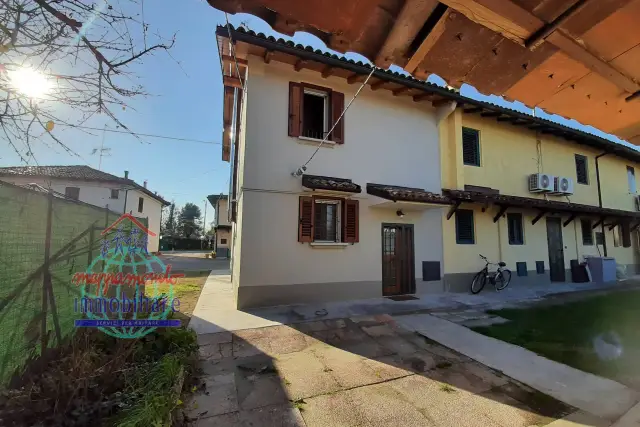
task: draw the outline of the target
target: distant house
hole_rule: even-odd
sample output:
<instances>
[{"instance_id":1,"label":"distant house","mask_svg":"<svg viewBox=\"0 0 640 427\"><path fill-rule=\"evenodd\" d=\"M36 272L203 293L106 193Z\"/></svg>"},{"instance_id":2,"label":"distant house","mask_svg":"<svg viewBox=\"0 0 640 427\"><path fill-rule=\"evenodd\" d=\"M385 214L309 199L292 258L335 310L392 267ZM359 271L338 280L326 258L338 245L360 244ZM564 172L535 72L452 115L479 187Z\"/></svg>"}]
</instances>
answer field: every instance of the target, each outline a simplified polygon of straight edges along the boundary
<instances>
[{"instance_id":1,"label":"distant house","mask_svg":"<svg viewBox=\"0 0 640 427\"><path fill-rule=\"evenodd\" d=\"M162 197L148 189L145 181L142 186L130 179L127 171L120 177L82 165L72 166L42 166L8 167L0 168L0 180L17 185L46 188L65 195L66 198L77 200L117 212L130 213L136 217L148 219L148 229L157 235L149 237L148 252L157 252L159 247L161 213L163 206L170 205Z\"/></svg>"},{"instance_id":2,"label":"distant house","mask_svg":"<svg viewBox=\"0 0 640 427\"><path fill-rule=\"evenodd\" d=\"M214 228L216 235L214 246L214 249L218 257L230 257L231 237L231 231L232 227L228 215L228 196L220 194L221 195L209 195L207 198L215 210L215 215Z\"/></svg>"}]
</instances>

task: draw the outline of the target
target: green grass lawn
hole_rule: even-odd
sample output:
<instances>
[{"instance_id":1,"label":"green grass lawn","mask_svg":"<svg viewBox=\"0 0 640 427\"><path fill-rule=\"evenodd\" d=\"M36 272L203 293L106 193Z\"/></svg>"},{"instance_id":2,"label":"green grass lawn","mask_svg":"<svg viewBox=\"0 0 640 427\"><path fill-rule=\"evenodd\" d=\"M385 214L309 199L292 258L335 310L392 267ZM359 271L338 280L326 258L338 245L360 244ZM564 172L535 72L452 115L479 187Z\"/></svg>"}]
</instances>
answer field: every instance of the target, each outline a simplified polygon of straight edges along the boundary
<instances>
[{"instance_id":1,"label":"green grass lawn","mask_svg":"<svg viewBox=\"0 0 640 427\"><path fill-rule=\"evenodd\" d=\"M491 311L491 313L512 320L508 323L487 327L472 328L477 332L526 348L542 356L597 375L608 377L629 385L640 386L640 291L625 291L590 298L561 305L541 306L523 309L507 309ZM610 360L597 353L595 342L596 338L605 336L605 341L612 341L610 337L613 332L621 341L622 354ZM607 356L612 353L604 352Z\"/></svg>"}]
</instances>

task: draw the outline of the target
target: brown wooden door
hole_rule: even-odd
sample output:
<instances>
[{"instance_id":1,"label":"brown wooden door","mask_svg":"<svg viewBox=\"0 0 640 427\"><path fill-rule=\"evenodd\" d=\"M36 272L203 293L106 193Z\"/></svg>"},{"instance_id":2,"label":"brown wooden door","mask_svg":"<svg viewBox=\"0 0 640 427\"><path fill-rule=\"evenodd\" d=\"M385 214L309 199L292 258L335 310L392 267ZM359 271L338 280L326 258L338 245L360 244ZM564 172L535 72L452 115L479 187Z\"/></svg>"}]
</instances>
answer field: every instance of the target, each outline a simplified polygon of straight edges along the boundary
<instances>
[{"instance_id":1,"label":"brown wooden door","mask_svg":"<svg viewBox=\"0 0 640 427\"><path fill-rule=\"evenodd\" d=\"M549 262L550 280L553 282L565 282L565 277L564 248L563 244L561 218L547 218L547 235L549 258Z\"/></svg>"},{"instance_id":2,"label":"brown wooden door","mask_svg":"<svg viewBox=\"0 0 640 427\"><path fill-rule=\"evenodd\" d=\"M414 252L413 225L409 224L382 224L382 258L383 296L415 293L415 273Z\"/></svg>"}]
</instances>

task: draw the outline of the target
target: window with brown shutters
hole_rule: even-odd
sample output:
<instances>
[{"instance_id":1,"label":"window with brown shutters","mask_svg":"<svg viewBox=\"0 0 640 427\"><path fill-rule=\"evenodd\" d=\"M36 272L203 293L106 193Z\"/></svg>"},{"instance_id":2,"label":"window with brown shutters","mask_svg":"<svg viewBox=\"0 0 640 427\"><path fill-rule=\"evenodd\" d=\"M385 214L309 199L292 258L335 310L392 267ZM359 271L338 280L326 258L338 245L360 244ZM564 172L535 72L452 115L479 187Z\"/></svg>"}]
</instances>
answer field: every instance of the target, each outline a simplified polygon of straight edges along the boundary
<instances>
[{"instance_id":1,"label":"window with brown shutters","mask_svg":"<svg viewBox=\"0 0 640 427\"><path fill-rule=\"evenodd\" d=\"M343 240L346 243L357 243L359 240L359 200L348 200L350 199L344 201Z\"/></svg>"},{"instance_id":2,"label":"window with brown shutters","mask_svg":"<svg viewBox=\"0 0 640 427\"><path fill-rule=\"evenodd\" d=\"M479 130L463 127L462 131L463 153L463 161L464 165L475 166L480 166L480 151Z\"/></svg>"},{"instance_id":3,"label":"window with brown shutters","mask_svg":"<svg viewBox=\"0 0 640 427\"><path fill-rule=\"evenodd\" d=\"M300 196L299 203L298 242L337 243L357 243L359 239L359 202L355 200L327 197L318 197Z\"/></svg>"},{"instance_id":4,"label":"window with brown shutters","mask_svg":"<svg viewBox=\"0 0 640 427\"><path fill-rule=\"evenodd\" d=\"M330 89L305 83L290 82L289 89L288 135L294 137L301 137L322 140L336 122L337 124L327 139L338 144L344 143L344 117L338 121L344 109L344 94Z\"/></svg>"},{"instance_id":5,"label":"window with brown shutters","mask_svg":"<svg viewBox=\"0 0 640 427\"><path fill-rule=\"evenodd\" d=\"M300 196L299 201L299 214L298 237L298 242L309 242L313 241L313 224L314 214L313 210L314 208L313 197Z\"/></svg>"}]
</instances>

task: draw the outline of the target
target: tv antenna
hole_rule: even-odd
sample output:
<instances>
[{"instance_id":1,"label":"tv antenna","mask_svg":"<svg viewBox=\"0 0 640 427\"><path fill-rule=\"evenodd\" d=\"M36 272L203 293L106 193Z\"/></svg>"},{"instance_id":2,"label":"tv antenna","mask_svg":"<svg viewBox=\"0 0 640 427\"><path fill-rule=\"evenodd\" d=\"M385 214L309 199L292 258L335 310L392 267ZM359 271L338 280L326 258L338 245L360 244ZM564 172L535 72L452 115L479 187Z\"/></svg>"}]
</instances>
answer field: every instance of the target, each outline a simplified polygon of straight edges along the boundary
<instances>
[{"instance_id":1,"label":"tv antenna","mask_svg":"<svg viewBox=\"0 0 640 427\"><path fill-rule=\"evenodd\" d=\"M90 155L94 155L98 154L99 156L99 161L98 170L101 170L101 165L103 156L106 157L110 157L111 149L112 148L105 148L104 145L106 135L106 131L107 125L105 124L103 131L100 148L95 148L91 151Z\"/></svg>"}]
</instances>

